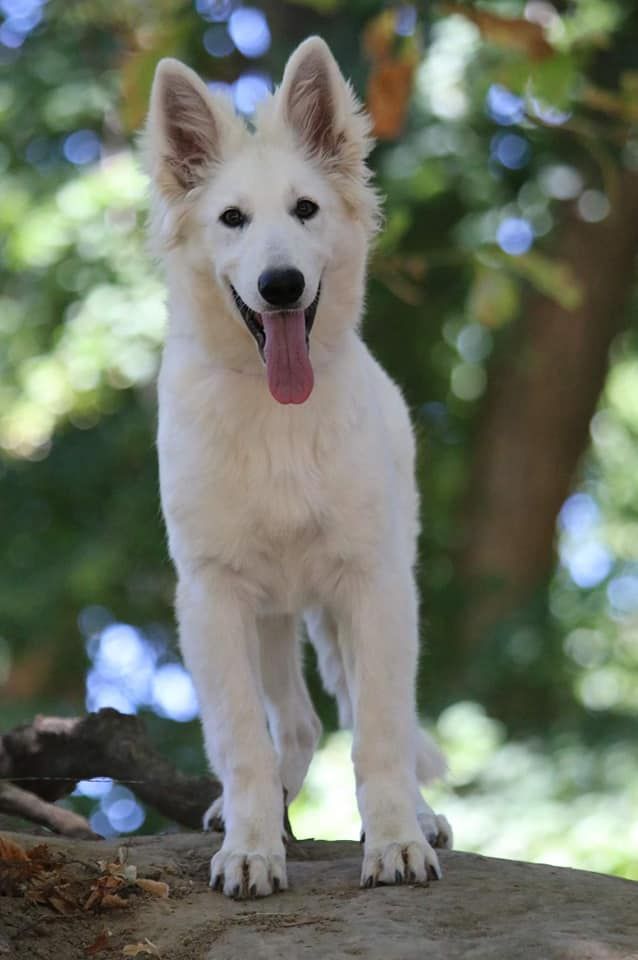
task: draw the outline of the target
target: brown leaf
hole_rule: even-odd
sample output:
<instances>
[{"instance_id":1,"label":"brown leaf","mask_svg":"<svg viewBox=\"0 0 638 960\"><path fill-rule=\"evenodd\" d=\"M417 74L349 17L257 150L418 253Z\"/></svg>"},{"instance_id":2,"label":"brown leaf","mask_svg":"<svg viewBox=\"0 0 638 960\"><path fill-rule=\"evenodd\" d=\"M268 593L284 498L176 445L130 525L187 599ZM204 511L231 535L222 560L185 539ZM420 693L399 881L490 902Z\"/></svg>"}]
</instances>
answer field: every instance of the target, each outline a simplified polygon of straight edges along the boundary
<instances>
[{"instance_id":1,"label":"brown leaf","mask_svg":"<svg viewBox=\"0 0 638 960\"><path fill-rule=\"evenodd\" d=\"M90 893L83 906L83 910L87 911L102 904L103 900L106 896L111 895L124 884L123 878L109 874L101 876L92 886Z\"/></svg>"},{"instance_id":2,"label":"brown leaf","mask_svg":"<svg viewBox=\"0 0 638 960\"><path fill-rule=\"evenodd\" d=\"M404 124L411 92L415 67L414 63L388 59L378 62L372 69L368 82L366 102L368 110L373 120L373 135L380 139L395 139L400 135Z\"/></svg>"},{"instance_id":3,"label":"brown leaf","mask_svg":"<svg viewBox=\"0 0 638 960\"><path fill-rule=\"evenodd\" d=\"M367 23L363 38L363 46L367 57L373 60L378 60L391 56L396 36L395 26L396 22L396 10L387 8Z\"/></svg>"},{"instance_id":4,"label":"brown leaf","mask_svg":"<svg viewBox=\"0 0 638 960\"><path fill-rule=\"evenodd\" d=\"M460 15L476 24L484 39L497 45L523 54L533 60L544 60L554 55L554 49L546 39L543 27L539 24L518 18L501 17L484 9L461 3L445 3L442 10L446 13Z\"/></svg>"},{"instance_id":5,"label":"brown leaf","mask_svg":"<svg viewBox=\"0 0 638 960\"><path fill-rule=\"evenodd\" d=\"M167 898L169 895L169 886L167 883L143 878L139 878L136 882L137 886L156 897Z\"/></svg>"},{"instance_id":6,"label":"brown leaf","mask_svg":"<svg viewBox=\"0 0 638 960\"><path fill-rule=\"evenodd\" d=\"M85 948L85 956L93 956L109 948L111 935L111 931L105 928L101 932L93 943Z\"/></svg>"},{"instance_id":7,"label":"brown leaf","mask_svg":"<svg viewBox=\"0 0 638 960\"><path fill-rule=\"evenodd\" d=\"M46 902L51 906L59 913L66 915L75 911L76 905L65 898L54 893L46 897Z\"/></svg>"},{"instance_id":8,"label":"brown leaf","mask_svg":"<svg viewBox=\"0 0 638 960\"><path fill-rule=\"evenodd\" d=\"M47 844L43 843L35 846L28 851L28 858L32 861L40 863L43 865L51 865L53 861L51 851Z\"/></svg>"},{"instance_id":9,"label":"brown leaf","mask_svg":"<svg viewBox=\"0 0 638 960\"><path fill-rule=\"evenodd\" d=\"M0 860L13 861L28 861L29 857L27 853L21 845L6 836L0 835Z\"/></svg>"},{"instance_id":10,"label":"brown leaf","mask_svg":"<svg viewBox=\"0 0 638 960\"><path fill-rule=\"evenodd\" d=\"M30 880L44 868L41 863L32 861L22 846L8 837L0 835L0 895L7 896L20 896L24 895Z\"/></svg>"},{"instance_id":11,"label":"brown leaf","mask_svg":"<svg viewBox=\"0 0 638 960\"><path fill-rule=\"evenodd\" d=\"M101 900L100 907L104 909L119 909L129 907L129 902L117 894L108 894L107 892Z\"/></svg>"}]
</instances>

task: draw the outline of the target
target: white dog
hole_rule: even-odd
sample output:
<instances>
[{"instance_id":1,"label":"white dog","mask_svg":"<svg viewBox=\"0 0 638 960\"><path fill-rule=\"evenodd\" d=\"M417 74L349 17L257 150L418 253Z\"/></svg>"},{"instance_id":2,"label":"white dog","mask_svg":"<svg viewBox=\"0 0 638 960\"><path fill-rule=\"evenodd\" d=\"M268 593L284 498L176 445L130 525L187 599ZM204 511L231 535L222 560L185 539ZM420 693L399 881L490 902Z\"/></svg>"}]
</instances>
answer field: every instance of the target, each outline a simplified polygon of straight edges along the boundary
<instances>
[{"instance_id":1,"label":"white dog","mask_svg":"<svg viewBox=\"0 0 638 960\"><path fill-rule=\"evenodd\" d=\"M153 182L152 237L164 260L168 282L170 322L159 382L159 453L162 503L178 578L177 607L183 656L197 688L208 756L223 784L224 843L211 863L211 884L232 896L266 895L287 885L282 826L285 791L289 801L299 792L321 730L302 675L299 633L302 617L315 647L326 688L337 697L341 723L354 729L353 758L365 843L361 884L421 882L441 875L434 846L451 844L449 825L422 801L418 784L441 772L445 763L433 744L419 733L415 704L415 675L418 651L417 600L413 571L418 524L412 429L401 393L369 353L359 336L367 250L378 221L378 202L365 161L370 145L368 122L323 40L311 37L291 55L280 89L258 110L254 132L235 114L226 98L211 93L194 72L173 59L160 62L155 76L147 132L148 161Z\"/></svg>"}]
</instances>

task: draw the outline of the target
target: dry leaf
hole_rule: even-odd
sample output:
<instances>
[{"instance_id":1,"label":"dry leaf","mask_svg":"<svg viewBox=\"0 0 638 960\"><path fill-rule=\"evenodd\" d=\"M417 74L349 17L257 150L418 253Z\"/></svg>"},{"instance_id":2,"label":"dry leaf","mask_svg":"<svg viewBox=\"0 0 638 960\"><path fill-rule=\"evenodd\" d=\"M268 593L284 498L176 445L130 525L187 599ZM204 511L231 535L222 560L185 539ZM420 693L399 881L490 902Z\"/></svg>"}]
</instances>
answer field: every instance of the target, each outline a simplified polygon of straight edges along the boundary
<instances>
[{"instance_id":1,"label":"dry leaf","mask_svg":"<svg viewBox=\"0 0 638 960\"><path fill-rule=\"evenodd\" d=\"M51 851L47 844L43 843L35 846L28 851L28 856L31 861L36 861L43 864L49 865L53 864Z\"/></svg>"},{"instance_id":2,"label":"dry leaf","mask_svg":"<svg viewBox=\"0 0 638 960\"><path fill-rule=\"evenodd\" d=\"M167 898L169 895L169 887L167 883L143 878L141 878L136 881L137 886L156 897Z\"/></svg>"},{"instance_id":3,"label":"dry leaf","mask_svg":"<svg viewBox=\"0 0 638 960\"><path fill-rule=\"evenodd\" d=\"M101 901L100 906L105 909L119 909L129 907L129 902L117 894L106 894Z\"/></svg>"},{"instance_id":4,"label":"dry leaf","mask_svg":"<svg viewBox=\"0 0 638 960\"><path fill-rule=\"evenodd\" d=\"M76 909L74 904L71 903L63 897L57 896L53 893L46 898L46 902L51 906L59 913L66 915L72 912Z\"/></svg>"},{"instance_id":5,"label":"dry leaf","mask_svg":"<svg viewBox=\"0 0 638 960\"><path fill-rule=\"evenodd\" d=\"M146 938L144 942L139 942L136 944L128 944L123 948L122 952L124 956L135 957L141 954L156 956L160 955L157 947L151 941Z\"/></svg>"},{"instance_id":6,"label":"dry leaf","mask_svg":"<svg viewBox=\"0 0 638 960\"><path fill-rule=\"evenodd\" d=\"M373 120L373 135L380 139L396 139L403 129L412 88L414 74L420 58L419 44L416 38L398 38L396 32L396 11L388 8L372 19L366 26L363 39L365 53L372 63L367 89L366 106Z\"/></svg>"},{"instance_id":7,"label":"dry leaf","mask_svg":"<svg viewBox=\"0 0 638 960\"><path fill-rule=\"evenodd\" d=\"M415 66L409 63L387 59L377 64L371 72L368 83L366 105L373 119L373 133L375 137L386 140L398 138L403 128L412 87Z\"/></svg>"},{"instance_id":8,"label":"dry leaf","mask_svg":"<svg viewBox=\"0 0 638 960\"><path fill-rule=\"evenodd\" d=\"M85 956L93 956L107 949L110 945L111 931L107 929L103 929L96 939L92 944L85 948Z\"/></svg>"},{"instance_id":9,"label":"dry leaf","mask_svg":"<svg viewBox=\"0 0 638 960\"><path fill-rule=\"evenodd\" d=\"M23 847L8 837L0 835L0 860L13 861L28 861L29 857Z\"/></svg>"},{"instance_id":10,"label":"dry leaf","mask_svg":"<svg viewBox=\"0 0 638 960\"><path fill-rule=\"evenodd\" d=\"M120 877L109 874L105 874L98 879L92 886L89 896L86 900L83 907L85 911L104 905L106 898L115 895L115 891L124 886L124 880ZM124 905L127 902L123 901Z\"/></svg>"},{"instance_id":11,"label":"dry leaf","mask_svg":"<svg viewBox=\"0 0 638 960\"><path fill-rule=\"evenodd\" d=\"M31 860L29 855L21 845L5 836L0 835L0 896L20 896L24 895L29 883L35 875L44 870L43 862ZM39 851L46 849L45 844L33 849Z\"/></svg>"},{"instance_id":12,"label":"dry leaf","mask_svg":"<svg viewBox=\"0 0 638 960\"><path fill-rule=\"evenodd\" d=\"M391 56L394 43L396 39L396 10L387 8L371 20L366 26L363 37L363 48L368 58L372 60L379 60Z\"/></svg>"},{"instance_id":13,"label":"dry leaf","mask_svg":"<svg viewBox=\"0 0 638 960\"><path fill-rule=\"evenodd\" d=\"M522 19L499 16L484 9L460 3L444 3L443 12L460 15L475 23L484 38L498 46L517 51L536 61L547 59L555 54L554 49L546 39L543 27L539 24Z\"/></svg>"}]
</instances>

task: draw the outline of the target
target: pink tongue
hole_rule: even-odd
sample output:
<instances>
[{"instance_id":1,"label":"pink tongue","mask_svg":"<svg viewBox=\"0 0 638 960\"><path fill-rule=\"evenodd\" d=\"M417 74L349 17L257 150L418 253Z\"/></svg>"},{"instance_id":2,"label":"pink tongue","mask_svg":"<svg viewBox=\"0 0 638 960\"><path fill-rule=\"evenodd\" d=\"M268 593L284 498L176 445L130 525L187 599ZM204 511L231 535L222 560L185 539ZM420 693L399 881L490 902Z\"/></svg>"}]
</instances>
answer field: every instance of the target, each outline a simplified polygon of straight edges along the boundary
<instances>
[{"instance_id":1,"label":"pink tongue","mask_svg":"<svg viewBox=\"0 0 638 960\"><path fill-rule=\"evenodd\" d=\"M266 335L265 352L268 384L272 396L282 404L299 404L307 400L314 386L314 378L306 341L305 314L303 310L291 310L287 311L262 313L261 318Z\"/></svg>"}]
</instances>

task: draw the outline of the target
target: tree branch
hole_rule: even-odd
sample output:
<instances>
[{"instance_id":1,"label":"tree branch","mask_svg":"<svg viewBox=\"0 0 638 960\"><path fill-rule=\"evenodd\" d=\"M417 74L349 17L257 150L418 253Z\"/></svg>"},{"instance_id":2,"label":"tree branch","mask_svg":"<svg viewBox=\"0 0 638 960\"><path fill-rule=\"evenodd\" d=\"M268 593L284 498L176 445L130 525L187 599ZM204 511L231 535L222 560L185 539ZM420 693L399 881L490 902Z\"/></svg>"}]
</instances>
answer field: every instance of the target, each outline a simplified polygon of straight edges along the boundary
<instances>
[{"instance_id":1,"label":"tree branch","mask_svg":"<svg viewBox=\"0 0 638 960\"><path fill-rule=\"evenodd\" d=\"M35 794L10 782L0 783L0 811L7 814L18 817L49 828L55 832L64 836L80 839L99 839L99 835L95 834L86 819L80 815L42 799Z\"/></svg>"},{"instance_id":2,"label":"tree branch","mask_svg":"<svg viewBox=\"0 0 638 960\"><path fill-rule=\"evenodd\" d=\"M95 777L109 777L129 787L141 800L167 817L189 828L201 829L204 812L221 793L221 784L211 776L191 777L182 773L155 750L140 719L108 708L79 718L36 717L32 724L20 726L0 737L0 780L11 781L0 785L0 811L41 823L66 836L94 836L87 822L76 814L53 805L54 801L71 793L78 781Z\"/></svg>"}]
</instances>

